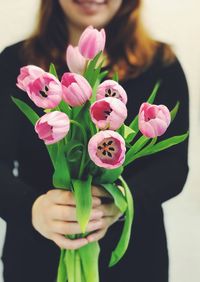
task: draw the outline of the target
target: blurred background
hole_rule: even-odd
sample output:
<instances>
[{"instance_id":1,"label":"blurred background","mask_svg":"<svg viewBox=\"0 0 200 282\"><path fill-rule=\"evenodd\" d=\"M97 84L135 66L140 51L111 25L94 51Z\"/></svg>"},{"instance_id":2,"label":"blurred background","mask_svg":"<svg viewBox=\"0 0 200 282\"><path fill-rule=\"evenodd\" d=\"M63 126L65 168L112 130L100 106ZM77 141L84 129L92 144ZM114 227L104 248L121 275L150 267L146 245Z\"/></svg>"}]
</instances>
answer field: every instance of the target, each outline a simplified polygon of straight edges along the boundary
<instances>
[{"instance_id":1,"label":"blurred background","mask_svg":"<svg viewBox=\"0 0 200 282\"><path fill-rule=\"evenodd\" d=\"M190 92L190 125L191 129L190 138L189 157L190 171L188 179L183 192L175 198L163 204L168 242L170 261L170 282L200 282L200 177L200 79L200 21L199 17L200 5L200 0L167 0L144 0L144 4L143 15L146 25L154 37L159 40L170 43L182 64L187 78ZM0 0L0 9L1 13L0 22L0 52L5 47L11 44L26 38L32 30L39 3L39 0L6 0ZM0 217L0 258L2 250L6 228L5 222ZM0 261L0 282L3 282L2 275L3 266Z\"/></svg>"}]
</instances>

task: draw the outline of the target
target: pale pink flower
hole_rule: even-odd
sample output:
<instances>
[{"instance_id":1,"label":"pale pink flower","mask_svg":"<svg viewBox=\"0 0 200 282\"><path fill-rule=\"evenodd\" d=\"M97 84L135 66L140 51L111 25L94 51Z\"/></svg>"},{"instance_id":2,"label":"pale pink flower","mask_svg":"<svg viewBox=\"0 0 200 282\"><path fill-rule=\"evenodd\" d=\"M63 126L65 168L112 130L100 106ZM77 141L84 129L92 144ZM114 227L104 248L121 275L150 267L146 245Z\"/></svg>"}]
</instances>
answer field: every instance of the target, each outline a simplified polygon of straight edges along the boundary
<instances>
[{"instance_id":1,"label":"pale pink flower","mask_svg":"<svg viewBox=\"0 0 200 282\"><path fill-rule=\"evenodd\" d=\"M125 153L126 151L125 142L121 135L116 132L109 130L104 130L106 131L101 131L96 134L89 140L88 147L88 152L91 159L97 166L109 169L113 169L118 167L122 165L125 159Z\"/></svg>"},{"instance_id":2,"label":"pale pink flower","mask_svg":"<svg viewBox=\"0 0 200 282\"><path fill-rule=\"evenodd\" d=\"M105 46L106 36L104 28L99 31L91 26L90 26L85 29L80 38L78 44L79 50L82 55L83 56L88 59L93 59L99 52L104 50Z\"/></svg>"},{"instance_id":3,"label":"pale pink flower","mask_svg":"<svg viewBox=\"0 0 200 282\"><path fill-rule=\"evenodd\" d=\"M117 82L113 80L106 80L98 86L97 90L96 99L99 100L106 97L111 97L116 98L120 100L125 104L127 103L127 96L126 92L122 86Z\"/></svg>"},{"instance_id":4,"label":"pale pink flower","mask_svg":"<svg viewBox=\"0 0 200 282\"><path fill-rule=\"evenodd\" d=\"M69 130L70 126L70 122L68 117L65 113L57 111L53 111L44 115L36 122L35 126L35 130L37 133L40 139L42 139L45 143L47 145L53 144L64 138L67 134Z\"/></svg>"},{"instance_id":5,"label":"pale pink flower","mask_svg":"<svg viewBox=\"0 0 200 282\"><path fill-rule=\"evenodd\" d=\"M57 78L51 74L50 74L46 72L45 73L41 75L33 81L29 83L28 87L27 92L32 101L39 107L46 109L51 109L56 107L61 102L62 98L62 88L61 84Z\"/></svg>"},{"instance_id":6,"label":"pale pink flower","mask_svg":"<svg viewBox=\"0 0 200 282\"><path fill-rule=\"evenodd\" d=\"M171 120L170 113L167 107L163 105L152 105L148 103L143 103L140 108L139 113L139 128L143 135L147 137L152 138L163 135L167 129L169 125Z\"/></svg>"},{"instance_id":7,"label":"pale pink flower","mask_svg":"<svg viewBox=\"0 0 200 282\"><path fill-rule=\"evenodd\" d=\"M101 129L108 129L115 130L119 128L124 122L127 117L127 109L124 103L119 100L119 99L109 97L97 101L92 104L90 108L90 113L92 121L96 124L97 127Z\"/></svg>"},{"instance_id":8,"label":"pale pink flower","mask_svg":"<svg viewBox=\"0 0 200 282\"><path fill-rule=\"evenodd\" d=\"M63 74L61 81L63 92L63 97L64 101L68 103L71 107L79 106L83 104L91 98L92 94L92 89L90 85L86 79L83 76L76 74L68 72Z\"/></svg>"},{"instance_id":9,"label":"pale pink flower","mask_svg":"<svg viewBox=\"0 0 200 282\"><path fill-rule=\"evenodd\" d=\"M20 73L17 78L17 83L16 85L22 90L27 92L28 88L28 85L36 79L41 75L45 73L46 72L42 69L36 66L32 65L28 65L21 68L20 69Z\"/></svg>"},{"instance_id":10,"label":"pale pink flower","mask_svg":"<svg viewBox=\"0 0 200 282\"><path fill-rule=\"evenodd\" d=\"M86 64L86 60L81 54L79 51L78 46L74 47L71 45L69 45L66 52L66 59L69 70L74 73L83 74Z\"/></svg>"}]
</instances>

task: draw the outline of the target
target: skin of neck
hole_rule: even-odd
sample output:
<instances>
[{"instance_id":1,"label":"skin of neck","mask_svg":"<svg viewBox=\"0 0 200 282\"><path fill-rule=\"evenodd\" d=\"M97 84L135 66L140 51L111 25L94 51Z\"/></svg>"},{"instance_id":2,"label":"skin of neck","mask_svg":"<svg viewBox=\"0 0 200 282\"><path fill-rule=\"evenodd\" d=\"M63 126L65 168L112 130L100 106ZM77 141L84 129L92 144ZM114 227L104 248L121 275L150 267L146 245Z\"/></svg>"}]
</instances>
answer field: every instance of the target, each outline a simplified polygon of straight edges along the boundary
<instances>
[{"instance_id":1,"label":"skin of neck","mask_svg":"<svg viewBox=\"0 0 200 282\"><path fill-rule=\"evenodd\" d=\"M76 26L70 23L68 23L69 40L69 43L73 46L77 46L78 44L79 39L81 35L85 28L82 27L82 29L80 26Z\"/></svg>"}]
</instances>

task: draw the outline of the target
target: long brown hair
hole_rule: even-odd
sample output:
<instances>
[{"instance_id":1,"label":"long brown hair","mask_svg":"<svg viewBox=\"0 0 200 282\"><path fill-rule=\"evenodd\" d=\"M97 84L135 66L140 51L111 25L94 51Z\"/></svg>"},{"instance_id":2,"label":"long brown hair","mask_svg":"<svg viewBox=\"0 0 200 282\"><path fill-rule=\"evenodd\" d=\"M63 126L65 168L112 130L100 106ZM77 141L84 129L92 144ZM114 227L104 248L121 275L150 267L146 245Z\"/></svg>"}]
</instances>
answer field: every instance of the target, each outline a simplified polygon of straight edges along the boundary
<instances>
[{"instance_id":1,"label":"long brown hair","mask_svg":"<svg viewBox=\"0 0 200 282\"><path fill-rule=\"evenodd\" d=\"M158 51L162 47L162 58L164 63L170 63L174 57L173 53L168 45L159 43L151 38L144 28L141 19L141 8L142 0L123 0L122 4L118 12L106 28L107 42L106 51L108 56L109 66L112 71L118 70L120 79L127 77L136 76L140 74L152 64ZM41 4L38 17L38 22L35 30L32 36L24 42L23 54L26 59L26 63L33 63L42 67L48 69L49 63L53 62L59 70L62 70L63 66L66 65L65 58L65 51L69 41L66 18L59 4L58 0L41 0Z\"/></svg>"}]
</instances>

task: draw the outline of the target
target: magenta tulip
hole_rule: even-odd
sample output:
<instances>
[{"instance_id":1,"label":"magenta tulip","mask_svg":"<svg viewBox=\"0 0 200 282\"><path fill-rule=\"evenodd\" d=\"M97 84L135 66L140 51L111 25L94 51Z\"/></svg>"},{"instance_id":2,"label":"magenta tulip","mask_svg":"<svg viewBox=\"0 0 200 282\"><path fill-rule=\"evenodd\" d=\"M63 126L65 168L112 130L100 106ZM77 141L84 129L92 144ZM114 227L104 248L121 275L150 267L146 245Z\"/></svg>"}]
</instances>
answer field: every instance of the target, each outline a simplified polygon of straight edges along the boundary
<instances>
[{"instance_id":1,"label":"magenta tulip","mask_svg":"<svg viewBox=\"0 0 200 282\"><path fill-rule=\"evenodd\" d=\"M63 74L61 81L63 92L63 97L64 101L68 103L71 107L80 106L90 99L92 95L92 89L90 85L86 79L83 76L76 74L68 72Z\"/></svg>"},{"instance_id":2,"label":"magenta tulip","mask_svg":"<svg viewBox=\"0 0 200 282\"><path fill-rule=\"evenodd\" d=\"M80 74L83 74L86 64L86 60L81 54L79 51L78 46L76 47L71 46L73 45L69 45L66 52L66 59L69 70L72 72Z\"/></svg>"},{"instance_id":3,"label":"magenta tulip","mask_svg":"<svg viewBox=\"0 0 200 282\"><path fill-rule=\"evenodd\" d=\"M57 111L53 111L44 115L36 122L35 126L35 130L37 133L40 139L44 141L46 145L53 144L64 138L67 134L69 130L70 124L69 118L68 117L65 113Z\"/></svg>"},{"instance_id":4,"label":"magenta tulip","mask_svg":"<svg viewBox=\"0 0 200 282\"><path fill-rule=\"evenodd\" d=\"M36 66L32 65L27 65L29 66L25 66L21 68L20 69L20 73L17 78L17 83L16 85L22 90L27 92L28 88L28 85L36 79L41 75L45 73L46 72L42 69Z\"/></svg>"},{"instance_id":5,"label":"magenta tulip","mask_svg":"<svg viewBox=\"0 0 200 282\"><path fill-rule=\"evenodd\" d=\"M62 88L61 84L58 79L54 78L56 77L46 72L45 73L41 75L36 79L30 83L29 83L27 92L32 101L39 107L46 109L51 109L56 107L61 102L62 98Z\"/></svg>"},{"instance_id":6,"label":"magenta tulip","mask_svg":"<svg viewBox=\"0 0 200 282\"><path fill-rule=\"evenodd\" d=\"M89 155L91 159L97 166L109 169L113 169L118 167L122 165L125 159L125 153L126 151L125 142L121 135L116 132L109 130L105 130L107 131L101 131L94 135L89 141L88 145L88 149Z\"/></svg>"},{"instance_id":7,"label":"magenta tulip","mask_svg":"<svg viewBox=\"0 0 200 282\"><path fill-rule=\"evenodd\" d=\"M115 130L119 128L124 122L127 116L127 109L124 103L119 100L119 99L109 97L97 101L92 104L90 109L90 113L92 121L95 123L98 128L103 129L108 129Z\"/></svg>"},{"instance_id":8,"label":"magenta tulip","mask_svg":"<svg viewBox=\"0 0 200 282\"><path fill-rule=\"evenodd\" d=\"M99 31L91 26L90 26L85 29L80 38L78 44L79 50L82 55L83 56L88 59L93 59L99 52L104 50L105 46L106 36L104 28Z\"/></svg>"},{"instance_id":9,"label":"magenta tulip","mask_svg":"<svg viewBox=\"0 0 200 282\"><path fill-rule=\"evenodd\" d=\"M106 97L111 97L116 98L120 100L125 104L127 103L127 96L126 92L122 86L120 84L113 80L106 80L98 86L97 90L96 99L99 100Z\"/></svg>"},{"instance_id":10,"label":"magenta tulip","mask_svg":"<svg viewBox=\"0 0 200 282\"><path fill-rule=\"evenodd\" d=\"M170 113L167 107L163 105L152 105L148 103L143 103L140 108L139 113L139 128L143 135L147 137L152 138L163 135L167 129L170 123L171 117L170 118Z\"/></svg>"}]
</instances>

